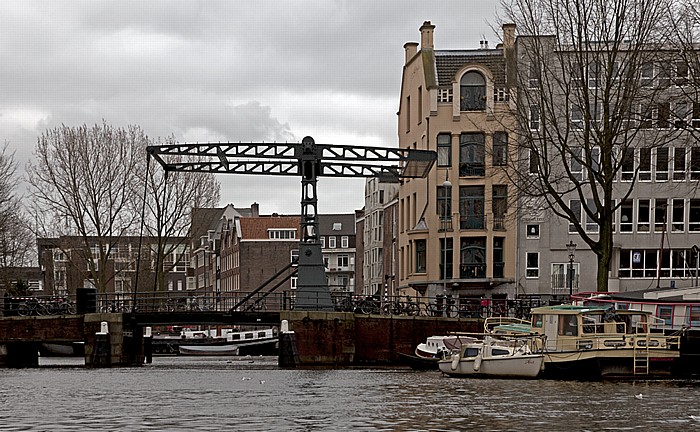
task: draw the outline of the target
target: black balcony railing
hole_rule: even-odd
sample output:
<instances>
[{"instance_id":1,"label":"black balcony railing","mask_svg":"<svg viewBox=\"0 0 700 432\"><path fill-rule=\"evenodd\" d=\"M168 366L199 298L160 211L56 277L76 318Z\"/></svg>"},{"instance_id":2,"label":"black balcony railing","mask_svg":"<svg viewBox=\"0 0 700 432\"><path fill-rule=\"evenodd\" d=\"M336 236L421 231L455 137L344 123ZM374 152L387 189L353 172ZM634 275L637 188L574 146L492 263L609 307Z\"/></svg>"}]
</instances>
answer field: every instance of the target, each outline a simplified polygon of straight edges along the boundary
<instances>
[{"instance_id":1,"label":"black balcony railing","mask_svg":"<svg viewBox=\"0 0 700 432\"><path fill-rule=\"evenodd\" d=\"M460 266L460 278L465 279L469 279L486 278L486 264L482 263L471 263L467 264L463 263Z\"/></svg>"},{"instance_id":2,"label":"black balcony railing","mask_svg":"<svg viewBox=\"0 0 700 432\"><path fill-rule=\"evenodd\" d=\"M472 215L470 216L460 216L460 229L484 229L484 215Z\"/></svg>"}]
</instances>

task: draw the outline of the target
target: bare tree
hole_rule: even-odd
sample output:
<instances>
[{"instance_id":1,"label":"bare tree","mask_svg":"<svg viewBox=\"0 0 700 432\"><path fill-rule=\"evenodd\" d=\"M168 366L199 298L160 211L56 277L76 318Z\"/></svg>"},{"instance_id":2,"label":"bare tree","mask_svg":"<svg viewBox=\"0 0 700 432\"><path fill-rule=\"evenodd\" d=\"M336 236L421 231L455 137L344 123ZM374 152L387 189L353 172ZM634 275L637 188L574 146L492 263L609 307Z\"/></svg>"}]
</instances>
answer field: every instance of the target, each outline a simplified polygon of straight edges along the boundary
<instances>
[{"instance_id":1,"label":"bare tree","mask_svg":"<svg viewBox=\"0 0 700 432\"><path fill-rule=\"evenodd\" d=\"M670 0L504 0L505 19L516 24L519 34L514 77L517 87L514 112L519 126L512 132L517 141L517 154L507 172L523 200L548 210L567 222L597 256L597 291L606 291L613 248L614 215L617 208L629 197L647 162L651 164L651 148L662 148L680 135L673 125L670 106L668 65L676 55L668 49L672 42L668 33Z\"/></svg>"},{"instance_id":2,"label":"bare tree","mask_svg":"<svg viewBox=\"0 0 700 432\"><path fill-rule=\"evenodd\" d=\"M151 165L142 171L148 173L148 178L140 177L146 182L145 229L149 238L154 241L152 253L155 257L156 290L165 290L165 275L176 266L187 266L185 251L189 240L191 225L191 210L195 208L216 206L220 198L220 185L212 173L181 172L166 172ZM171 156L167 159L171 162L185 162L183 156ZM173 138L169 138L161 144L175 145Z\"/></svg>"},{"instance_id":3,"label":"bare tree","mask_svg":"<svg viewBox=\"0 0 700 432\"><path fill-rule=\"evenodd\" d=\"M21 199L17 192L19 181L17 174L17 166L13 153L9 153L9 145L6 141L0 151L0 170L3 174L0 178L0 268L1 284L8 288L12 286L12 282L17 280L18 275L14 273L14 269L28 265L33 252L33 239L20 205Z\"/></svg>"},{"instance_id":4,"label":"bare tree","mask_svg":"<svg viewBox=\"0 0 700 432\"><path fill-rule=\"evenodd\" d=\"M134 195L140 189L137 172L140 160L144 159L148 139L139 127L115 128L104 123L91 126L69 127L65 125L45 132L39 137L35 152L36 161L28 166L27 175L38 214L42 214L41 220L44 234L76 236L83 240L77 252L82 253L86 266L78 269L85 275L85 279L91 279L99 292L105 292L110 275L106 270L110 252L123 236L137 233L138 226Z\"/></svg>"}]
</instances>

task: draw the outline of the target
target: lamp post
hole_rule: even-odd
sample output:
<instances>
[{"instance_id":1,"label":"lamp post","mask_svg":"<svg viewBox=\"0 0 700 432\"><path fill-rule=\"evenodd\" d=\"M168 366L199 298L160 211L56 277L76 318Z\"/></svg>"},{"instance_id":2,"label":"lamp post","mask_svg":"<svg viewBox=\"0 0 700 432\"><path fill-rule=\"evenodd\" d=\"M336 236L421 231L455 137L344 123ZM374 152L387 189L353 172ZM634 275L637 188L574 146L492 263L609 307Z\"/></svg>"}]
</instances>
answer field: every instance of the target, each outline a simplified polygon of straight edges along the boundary
<instances>
[{"instance_id":1,"label":"lamp post","mask_svg":"<svg viewBox=\"0 0 700 432\"><path fill-rule=\"evenodd\" d=\"M573 272L573 264L575 255L576 245L571 239L566 246L569 256L569 265L567 277L568 279L569 290L570 298L570 302L573 292L573 281L574 277Z\"/></svg>"}]
</instances>

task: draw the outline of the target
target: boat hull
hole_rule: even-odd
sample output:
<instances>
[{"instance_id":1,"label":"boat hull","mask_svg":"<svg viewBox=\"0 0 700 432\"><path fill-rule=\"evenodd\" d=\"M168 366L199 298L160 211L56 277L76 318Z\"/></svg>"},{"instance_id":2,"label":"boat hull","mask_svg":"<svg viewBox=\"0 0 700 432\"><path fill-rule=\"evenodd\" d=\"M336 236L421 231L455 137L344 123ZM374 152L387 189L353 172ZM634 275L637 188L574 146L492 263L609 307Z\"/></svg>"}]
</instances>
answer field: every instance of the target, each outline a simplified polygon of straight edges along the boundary
<instances>
[{"instance_id":1,"label":"boat hull","mask_svg":"<svg viewBox=\"0 0 700 432\"><path fill-rule=\"evenodd\" d=\"M239 354L239 347L235 345L179 345L179 353L182 355L211 356L234 356Z\"/></svg>"},{"instance_id":2,"label":"boat hull","mask_svg":"<svg viewBox=\"0 0 700 432\"><path fill-rule=\"evenodd\" d=\"M478 358L462 358L457 361L449 359L439 361L439 367L440 371L450 376L461 377L482 377L517 378L536 378L541 371L544 360L544 356L540 354L513 356L499 358L480 359Z\"/></svg>"},{"instance_id":3,"label":"boat hull","mask_svg":"<svg viewBox=\"0 0 700 432\"><path fill-rule=\"evenodd\" d=\"M399 358L402 362L410 367L415 370L438 370L438 358L431 358L418 356L402 353L398 353Z\"/></svg>"}]
</instances>

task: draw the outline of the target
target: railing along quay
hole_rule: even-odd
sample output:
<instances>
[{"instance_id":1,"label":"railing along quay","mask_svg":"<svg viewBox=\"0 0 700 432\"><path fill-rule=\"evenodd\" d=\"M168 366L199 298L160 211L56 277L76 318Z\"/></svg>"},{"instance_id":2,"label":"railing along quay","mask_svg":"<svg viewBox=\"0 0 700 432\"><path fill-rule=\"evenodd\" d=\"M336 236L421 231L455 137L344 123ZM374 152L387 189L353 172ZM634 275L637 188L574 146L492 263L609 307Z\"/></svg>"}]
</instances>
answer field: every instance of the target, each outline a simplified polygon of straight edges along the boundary
<instances>
[{"instance_id":1,"label":"railing along quay","mask_svg":"<svg viewBox=\"0 0 700 432\"><path fill-rule=\"evenodd\" d=\"M268 293L219 293L199 294L155 291L138 293L135 299L130 293L93 293L88 310L100 313L204 312L208 311L227 312L266 312L294 310L294 296L289 291ZM531 308L546 305L546 301L530 298L506 300L469 298L460 298L448 296L427 297L423 296L358 296L347 293L333 293L332 298L335 311L378 315L444 317L449 318L485 318L495 316L529 319ZM3 316L27 316L70 315L79 313L75 294L60 296L42 296L4 297Z\"/></svg>"}]
</instances>

